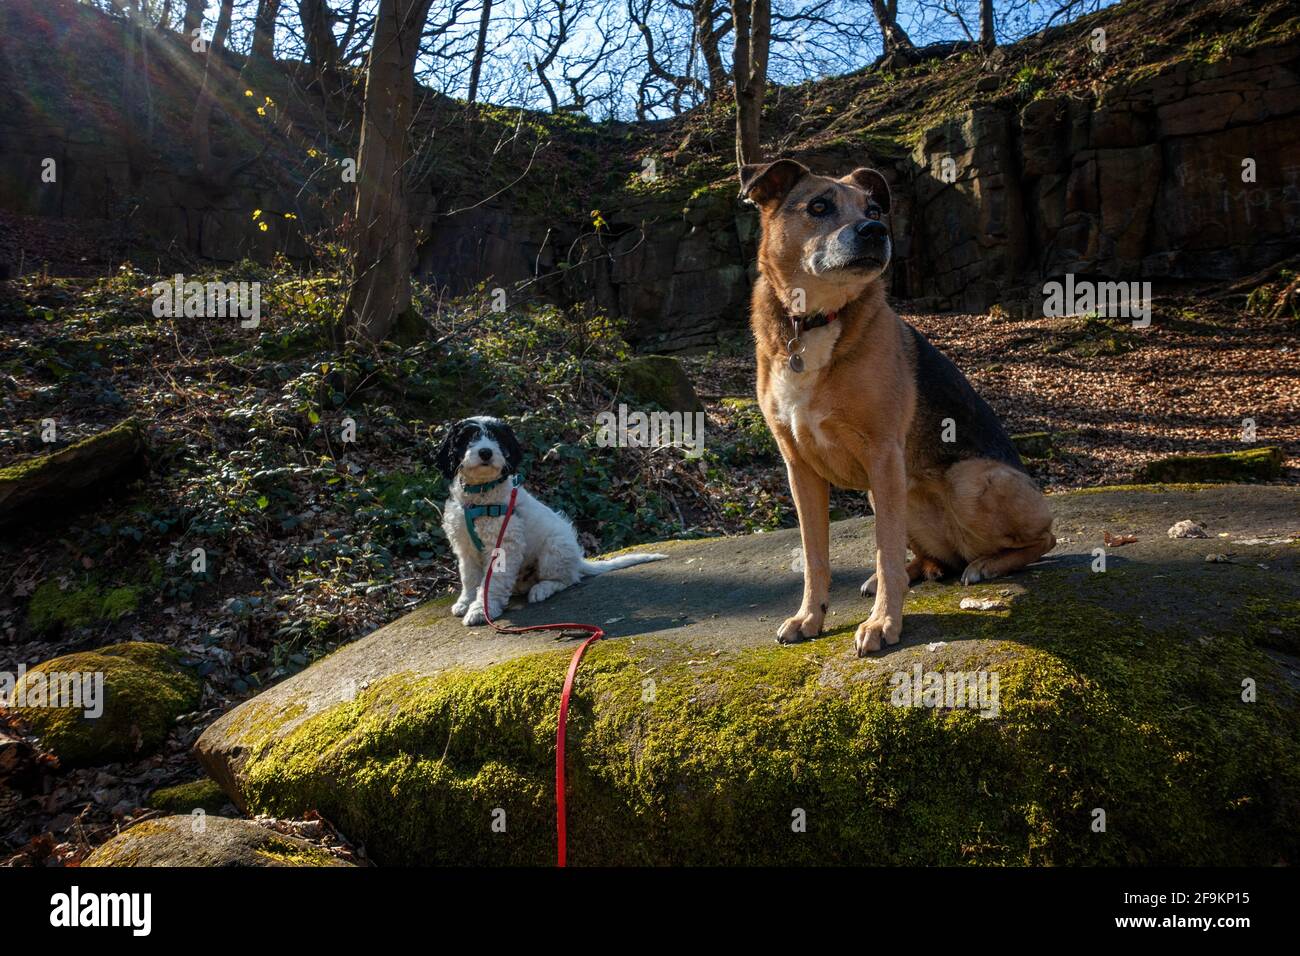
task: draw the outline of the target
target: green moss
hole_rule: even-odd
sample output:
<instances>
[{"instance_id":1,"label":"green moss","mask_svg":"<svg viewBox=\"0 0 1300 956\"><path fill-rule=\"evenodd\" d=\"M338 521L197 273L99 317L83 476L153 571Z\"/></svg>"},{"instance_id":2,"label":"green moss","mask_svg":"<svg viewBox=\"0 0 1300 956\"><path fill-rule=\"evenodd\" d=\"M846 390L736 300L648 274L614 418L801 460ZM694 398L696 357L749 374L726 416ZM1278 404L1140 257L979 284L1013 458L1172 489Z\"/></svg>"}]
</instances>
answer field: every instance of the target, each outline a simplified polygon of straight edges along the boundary
<instances>
[{"instance_id":1,"label":"green moss","mask_svg":"<svg viewBox=\"0 0 1300 956\"><path fill-rule=\"evenodd\" d=\"M148 807L172 813L186 814L197 808L209 813L216 813L231 801L218 784L209 778L204 778L187 783L156 789L148 800Z\"/></svg>"},{"instance_id":2,"label":"green moss","mask_svg":"<svg viewBox=\"0 0 1300 956\"><path fill-rule=\"evenodd\" d=\"M679 361L671 356L655 355L646 355L628 359L613 370L620 391L624 396L656 405L669 411L692 412L703 409L688 376Z\"/></svg>"},{"instance_id":3,"label":"green moss","mask_svg":"<svg viewBox=\"0 0 1300 956\"><path fill-rule=\"evenodd\" d=\"M1283 454L1279 446L1265 446L1234 452L1217 454L1172 456L1148 463L1138 470L1136 480L1140 482L1168 482L1189 481L1232 482L1275 479L1280 476Z\"/></svg>"},{"instance_id":4,"label":"green moss","mask_svg":"<svg viewBox=\"0 0 1300 956\"><path fill-rule=\"evenodd\" d=\"M100 444L115 444L123 440L140 441L140 425L133 419L128 419L112 427L59 450L18 462L0 469L0 499L6 495L8 485L20 483L45 470L59 467L58 460L66 459L70 453L86 453Z\"/></svg>"},{"instance_id":5,"label":"green moss","mask_svg":"<svg viewBox=\"0 0 1300 956\"><path fill-rule=\"evenodd\" d=\"M645 649L628 640L599 643L586 656L569 717L569 850L574 863L1177 864L1274 863L1300 852L1300 727L1296 700L1250 638L1230 628L1199 641L1152 604L1144 576L1119 569L1085 577L1064 569L1042 572L1005 613L962 612L960 598L998 589L921 588L908 603L908 616L938 623L947 643L931 653L922 645L861 662L851 654L852 624L797 648L764 647L713 656ZM253 742L244 773L245 797L251 810L288 815L316 807L385 863L549 863L554 857L553 763L557 700L570 651L520 658L481 670L389 678L287 731L271 719ZM896 707L890 703L890 675L918 662L928 670L986 670L1000 677L1000 713L991 720L970 711ZM1239 699L1241 674L1258 675L1263 691L1254 705ZM1092 832L1092 810L1106 809L1107 832ZM792 832L792 813L806 813L807 832ZM505 811L505 833L491 830L496 809Z\"/></svg>"},{"instance_id":6,"label":"green moss","mask_svg":"<svg viewBox=\"0 0 1300 956\"><path fill-rule=\"evenodd\" d=\"M1255 597L1247 601L1238 613L1238 625L1246 635L1260 645L1273 648L1291 654L1300 654L1300 601L1287 601L1272 597Z\"/></svg>"},{"instance_id":7,"label":"green moss","mask_svg":"<svg viewBox=\"0 0 1300 956\"><path fill-rule=\"evenodd\" d=\"M340 861L328 852L318 847L272 836L267 841L265 845L255 850L255 856L263 860L270 866L306 867L324 867L340 865Z\"/></svg>"},{"instance_id":8,"label":"green moss","mask_svg":"<svg viewBox=\"0 0 1300 956\"><path fill-rule=\"evenodd\" d=\"M1079 495L1102 494L1114 492L1144 492L1154 494L1164 494L1172 492L1196 492L1215 488L1213 484L1202 482L1158 482L1152 483L1105 485L1088 488L1073 489L1059 494Z\"/></svg>"},{"instance_id":9,"label":"green moss","mask_svg":"<svg viewBox=\"0 0 1300 956\"><path fill-rule=\"evenodd\" d=\"M56 658L31 669L14 692L25 696L32 705L12 708L12 712L40 738L43 745L68 766L96 765L146 754L161 745L176 717L198 706L202 682L180 663L177 651L159 644L135 642L114 645ZM88 701L84 707L42 706L33 700L37 688L43 686L49 674L102 674L102 715L87 717Z\"/></svg>"},{"instance_id":10,"label":"green moss","mask_svg":"<svg viewBox=\"0 0 1300 956\"><path fill-rule=\"evenodd\" d=\"M121 587L103 591L93 583L63 591L56 580L50 579L41 584L33 594L28 609L28 622L35 633L41 634L60 629L68 629L87 626L103 621L114 621L136 610L139 602L139 589L132 587Z\"/></svg>"}]
</instances>

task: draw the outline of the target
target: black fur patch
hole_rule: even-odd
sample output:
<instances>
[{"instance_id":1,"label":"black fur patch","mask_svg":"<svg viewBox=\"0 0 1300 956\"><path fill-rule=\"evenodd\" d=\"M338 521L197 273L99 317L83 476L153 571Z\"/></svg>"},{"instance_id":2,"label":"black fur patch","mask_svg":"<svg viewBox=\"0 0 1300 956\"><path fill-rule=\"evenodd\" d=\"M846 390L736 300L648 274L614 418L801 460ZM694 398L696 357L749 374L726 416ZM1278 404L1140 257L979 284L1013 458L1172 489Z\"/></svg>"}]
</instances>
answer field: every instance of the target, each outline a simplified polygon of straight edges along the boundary
<instances>
[{"instance_id":1,"label":"black fur patch","mask_svg":"<svg viewBox=\"0 0 1300 956\"><path fill-rule=\"evenodd\" d=\"M918 331L909 325L915 343L917 407L907 444L909 471L921 472L937 469L943 470L961 460L974 457L994 459L1023 472L1025 469L1017 452L996 414L975 391L963 374ZM955 424L954 442L943 442L944 420L951 418Z\"/></svg>"},{"instance_id":2,"label":"black fur patch","mask_svg":"<svg viewBox=\"0 0 1300 956\"><path fill-rule=\"evenodd\" d=\"M517 472L522 462L522 449L510 426L500 419L485 417L462 419L449 428L435 454L435 463L439 470L449 482L454 479L468 446L481 437L486 436L496 443L505 461L504 475L510 475Z\"/></svg>"}]
</instances>

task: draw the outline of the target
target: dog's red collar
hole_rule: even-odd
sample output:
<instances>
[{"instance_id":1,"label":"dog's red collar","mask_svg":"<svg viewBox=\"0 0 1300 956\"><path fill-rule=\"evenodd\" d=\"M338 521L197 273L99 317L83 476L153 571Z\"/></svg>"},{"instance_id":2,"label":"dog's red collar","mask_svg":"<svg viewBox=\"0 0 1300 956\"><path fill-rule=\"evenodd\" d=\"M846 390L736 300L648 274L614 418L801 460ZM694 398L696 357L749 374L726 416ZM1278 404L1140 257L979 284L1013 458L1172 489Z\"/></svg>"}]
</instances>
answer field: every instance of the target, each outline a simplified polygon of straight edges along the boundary
<instances>
[{"instance_id":1,"label":"dog's red collar","mask_svg":"<svg viewBox=\"0 0 1300 956\"><path fill-rule=\"evenodd\" d=\"M838 315L838 311L832 311L827 313L820 313L810 316L798 317L794 319L800 333L827 325L837 319Z\"/></svg>"}]
</instances>

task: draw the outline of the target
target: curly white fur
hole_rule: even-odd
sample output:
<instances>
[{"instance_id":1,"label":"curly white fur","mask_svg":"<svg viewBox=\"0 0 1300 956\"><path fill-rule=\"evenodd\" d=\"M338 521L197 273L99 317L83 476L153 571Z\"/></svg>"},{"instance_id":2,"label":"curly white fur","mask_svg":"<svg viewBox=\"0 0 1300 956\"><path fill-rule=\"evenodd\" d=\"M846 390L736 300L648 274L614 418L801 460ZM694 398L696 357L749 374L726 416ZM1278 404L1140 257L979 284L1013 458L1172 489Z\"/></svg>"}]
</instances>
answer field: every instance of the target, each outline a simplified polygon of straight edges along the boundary
<instances>
[{"instance_id":1,"label":"curly white fur","mask_svg":"<svg viewBox=\"0 0 1300 956\"><path fill-rule=\"evenodd\" d=\"M662 559L667 555L638 553L601 561L586 561L571 522L519 487L515 508L495 560L487 606L493 620L503 613L512 594L527 594L529 602L537 603L589 576ZM475 520L475 530L484 547L481 552L471 539L465 521L465 508L477 505L501 505L503 513L512 492L509 480L479 493L466 492L463 470L478 471L505 466L497 443L486 433L466 447L443 512L443 527L458 561L462 591L450 611L468 626L485 625L483 584L504 517L481 516ZM492 449L493 459L486 463L479 458L479 449ZM469 483L476 486L492 479L473 477Z\"/></svg>"}]
</instances>

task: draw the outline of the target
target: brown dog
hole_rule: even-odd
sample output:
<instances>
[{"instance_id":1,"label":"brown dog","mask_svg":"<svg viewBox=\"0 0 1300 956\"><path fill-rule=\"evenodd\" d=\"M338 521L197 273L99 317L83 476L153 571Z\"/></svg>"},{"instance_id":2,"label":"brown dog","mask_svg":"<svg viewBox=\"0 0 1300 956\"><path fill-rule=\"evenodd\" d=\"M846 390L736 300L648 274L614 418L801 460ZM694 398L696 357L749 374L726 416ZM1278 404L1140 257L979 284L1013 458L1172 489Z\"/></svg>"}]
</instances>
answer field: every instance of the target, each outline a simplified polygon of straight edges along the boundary
<instances>
[{"instance_id":1,"label":"brown dog","mask_svg":"<svg viewBox=\"0 0 1300 956\"><path fill-rule=\"evenodd\" d=\"M1055 546L1050 510L996 417L953 364L887 306L881 276L890 260L889 189L880 173L863 167L838 180L817 175L793 160L743 167L740 193L761 209L760 276L752 295L752 327L756 342L758 401L786 463L801 530L805 571L802 607L778 628L777 641L792 643L821 633L829 597L829 485L868 491L876 517L876 572L861 589L876 596L871 615L856 630L855 644L859 657L900 639L905 592L912 582L958 571L966 584L1004 575L1036 560Z\"/></svg>"}]
</instances>

